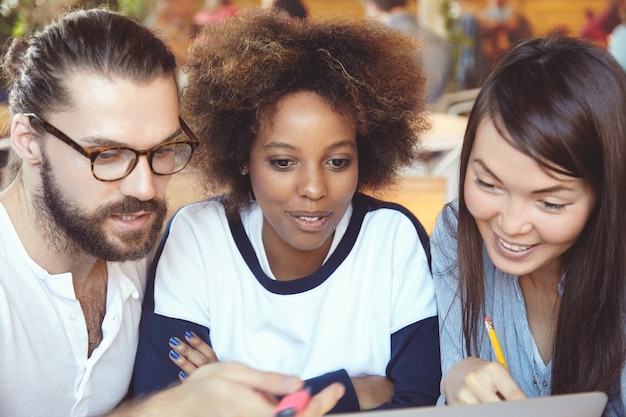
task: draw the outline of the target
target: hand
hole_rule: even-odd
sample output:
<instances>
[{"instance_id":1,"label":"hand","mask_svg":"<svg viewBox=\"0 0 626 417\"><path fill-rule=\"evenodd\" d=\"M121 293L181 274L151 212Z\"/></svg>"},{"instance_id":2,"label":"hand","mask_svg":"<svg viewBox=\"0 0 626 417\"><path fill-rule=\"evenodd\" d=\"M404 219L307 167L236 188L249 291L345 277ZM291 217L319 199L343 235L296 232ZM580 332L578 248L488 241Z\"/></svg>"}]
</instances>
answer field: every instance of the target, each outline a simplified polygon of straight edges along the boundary
<instances>
[{"instance_id":1,"label":"hand","mask_svg":"<svg viewBox=\"0 0 626 417\"><path fill-rule=\"evenodd\" d=\"M339 383L333 383L325 388L313 397L312 398L308 405L297 417L319 417L328 413L344 395L345 391L345 387Z\"/></svg>"},{"instance_id":2,"label":"hand","mask_svg":"<svg viewBox=\"0 0 626 417\"><path fill-rule=\"evenodd\" d=\"M206 364L220 362L212 348L193 332L187 331L185 334L186 343L176 337L170 338L169 347L179 355L170 353L169 357L185 374L179 374L179 378L182 380L189 376L199 367Z\"/></svg>"},{"instance_id":3,"label":"hand","mask_svg":"<svg viewBox=\"0 0 626 417\"><path fill-rule=\"evenodd\" d=\"M492 362L473 357L469 357L457 362L442 379L442 390L448 405L472 404L508 400L526 399L525 395L513 380L507 369L498 362Z\"/></svg>"},{"instance_id":4,"label":"hand","mask_svg":"<svg viewBox=\"0 0 626 417\"><path fill-rule=\"evenodd\" d=\"M231 362L225 364L205 366L192 375L181 387L185 387L190 384L194 384L204 388L208 379L212 377L210 390L206 390L202 395L207 396L209 391L220 396L211 400L205 398L205 403L209 405L210 415L229 416L271 416L277 403L275 396L281 396L292 393L303 388L303 382L298 378L275 373L258 371L239 363ZM308 406L298 417L313 417L320 416L330 411L338 399L343 395L344 389L340 384L333 384L312 398ZM209 372L204 370L210 368Z\"/></svg>"},{"instance_id":5,"label":"hand","mask_svg":"<svg viewBox=\"0 0 626 417\"><path fill-rule=\"evenodd\" d=\"M108 417L120 417L146 416L155 417L196 417L226 416L231 417L272 417L274 408L277 403L276 396L282 396L295 392L303 387L303 381L296 377L270 372L259 371L235 362L226 362L206 365L198 369L181 384L153 395L139 403L124 406ZM344 387L338 383L330 385L312 398L306 409L301 412L297 417L319 417L331 410L344 393Z\"/></svg>"},{"instance_id":6,"label":"hand","mask_svg":"<svg viewBox=\"0 0 626 417\"><path fill-rule=\"evenodd\" d=\"M351 378L352 383L356 392L360 408L361 411L370 410L390 401L393 395L394 389L393 383L383 376L365 376Z\"/></svg>"}]
</instances>

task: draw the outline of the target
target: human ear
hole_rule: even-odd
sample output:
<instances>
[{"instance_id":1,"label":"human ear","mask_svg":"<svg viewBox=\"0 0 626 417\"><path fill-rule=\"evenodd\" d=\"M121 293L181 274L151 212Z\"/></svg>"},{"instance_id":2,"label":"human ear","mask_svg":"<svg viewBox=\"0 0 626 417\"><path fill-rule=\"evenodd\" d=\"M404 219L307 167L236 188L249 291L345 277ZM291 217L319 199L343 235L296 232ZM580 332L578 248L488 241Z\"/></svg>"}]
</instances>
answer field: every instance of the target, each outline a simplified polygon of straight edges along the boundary
<instances>
[{"instance_id":1,"label":"human ear","mask_svg":"<svg viewBox=\"0 0 626 417\"><path fill-rule=\"evenodd\" d=\"M29 119L26 115L19 113L14 116L11 122L11 142L14 152L26 163L36 166L41 165L42 161L43 161L40 141L36 139L40 136L33 129Z\"/></svg>"}]
</instances>

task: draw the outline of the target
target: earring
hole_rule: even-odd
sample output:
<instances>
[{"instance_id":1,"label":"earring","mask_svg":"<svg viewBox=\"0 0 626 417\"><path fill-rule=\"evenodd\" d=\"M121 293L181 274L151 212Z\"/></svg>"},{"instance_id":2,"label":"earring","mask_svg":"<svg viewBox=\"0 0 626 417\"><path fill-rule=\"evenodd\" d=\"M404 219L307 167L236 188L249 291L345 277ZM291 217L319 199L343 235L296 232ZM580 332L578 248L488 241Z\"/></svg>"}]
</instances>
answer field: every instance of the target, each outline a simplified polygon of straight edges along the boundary
<instances>
[{"instance_id":1,"label":"earring","mask_svg":"<svg viewBox=\"0 0 626 417\"><path fill-rule=\"evenodd\" d=\"M239 172L240 172L242 176L244 176L248 174L248 170L247 165L244 164L240 169Z\"/></svg>"}]
</instances>

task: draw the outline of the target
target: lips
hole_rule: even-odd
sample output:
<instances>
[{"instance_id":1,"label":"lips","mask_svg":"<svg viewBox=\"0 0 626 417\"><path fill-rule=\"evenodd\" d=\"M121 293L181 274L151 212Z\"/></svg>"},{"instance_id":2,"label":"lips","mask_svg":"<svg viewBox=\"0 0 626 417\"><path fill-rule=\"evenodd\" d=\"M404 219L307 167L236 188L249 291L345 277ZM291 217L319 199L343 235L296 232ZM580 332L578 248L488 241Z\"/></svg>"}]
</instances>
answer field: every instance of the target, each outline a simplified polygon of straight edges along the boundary
<instances>
[{"instance_id":1,"label":"lips","mask_svg":"<svg viewBox=\"0 0 626 417\"><path fill-rule=\"evenodd\" d=\"M498 242L506 249L513 252L523 252L530 249L534 247L536 245L525 245L510 243L506 241L499 237L497 237Z\"/></svg>"},{"instance_id":2,"label":"lips","mask_svg":"<svg viewBox=\"0 0 626 417\"><path fill-rule=\"evenodd\" d=\"M305 231L309 232L313 232L318 231L324 228L329 220L330 212L287 212L288 215L299 228Z\"/></svg>"},{"instance_id":3,"label":"lips","mask_svg":"<svg viewBox=\"0 0 626 417\"><path fill-rule=\"evenodd\" d=\"M132 231L141 229L145 227L148 223L151 217L152 212L141 212L139 213L122 213L114 214L110 217L119 225L119 227L126 231Z\"/></svg>"},{"instance_id":4,"label":"lips","mask_svg":"<svg viewBox=\"0 0 626 417\"><path fill-rule=\"evenodd\" d=\"M135 215L120 215L118 216L121 220L126 221L132 221L139 217Z\"/></svg>"},{"instance_id":5,"label":"lips","mask_svg":"<svg viewBox=\"0 0 626 417\"><path fill-rule=\"evenodd\" d=\"M535 244L525 244L521 242L514 242L510 240L506 240L495 233L493 233L493 247L496 254L504 259L508 259L509 261L520 262L526 259L534 253L534 249L539 245Z\"/></svg>"}]
</instances>

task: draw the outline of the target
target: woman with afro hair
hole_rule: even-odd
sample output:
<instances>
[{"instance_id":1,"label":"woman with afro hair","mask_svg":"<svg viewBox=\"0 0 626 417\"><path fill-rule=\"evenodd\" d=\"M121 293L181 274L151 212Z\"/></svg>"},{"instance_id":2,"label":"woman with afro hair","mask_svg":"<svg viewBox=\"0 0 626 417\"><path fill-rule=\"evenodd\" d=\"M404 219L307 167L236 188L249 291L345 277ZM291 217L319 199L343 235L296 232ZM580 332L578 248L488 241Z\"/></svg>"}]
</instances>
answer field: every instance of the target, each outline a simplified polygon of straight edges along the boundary
<instances>
[{"instance_id":1,"label":"woman with afro hair","mask_svg":"<svg viewBox=\"0 0 626 417\"><path fill-rule=\"evenodd\" d=\"M285 372L305 379L314 394L334 381L343 383L347 392L332 412L434 405L439 393L440 367L437 313L429 262L428 237L419 221L405 208L367 195L392 184L402 168L419 160L421 134L430 126L425 111L426 81L421 62L415 60L416 41L385 26L362 18L329 17L292 20L286 13L246 9L230 20L204 28L190 50L187 84L183 94L183 109L201 143L193 163L204 184L221 196L185 206L172 219L157 254L146 297L135 375L135 395L163 388L207 362L236 360L266 370Z\"/></svg>"}]
</instances>

